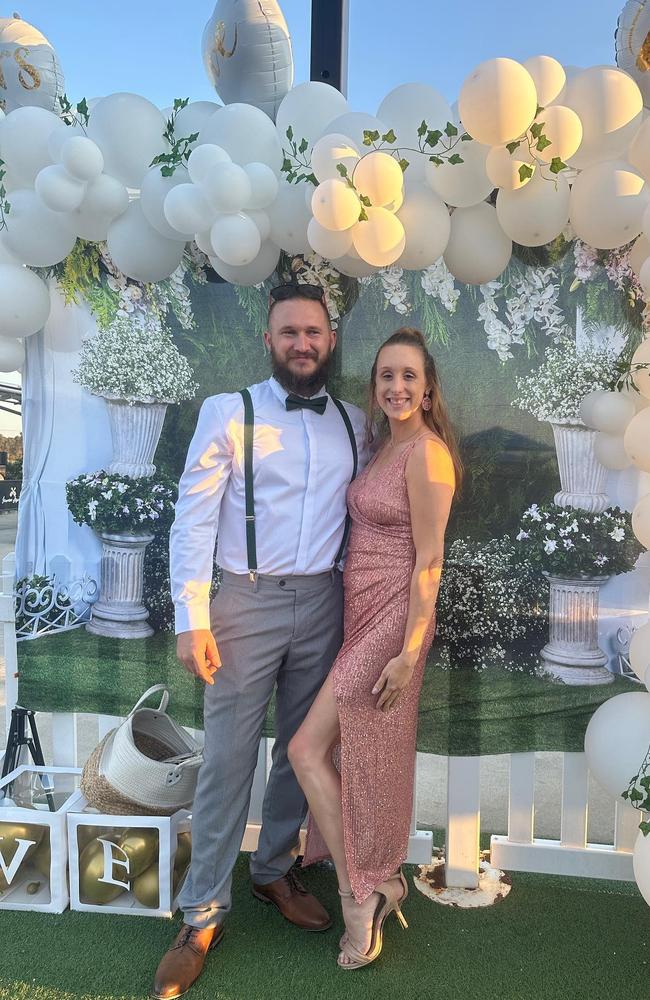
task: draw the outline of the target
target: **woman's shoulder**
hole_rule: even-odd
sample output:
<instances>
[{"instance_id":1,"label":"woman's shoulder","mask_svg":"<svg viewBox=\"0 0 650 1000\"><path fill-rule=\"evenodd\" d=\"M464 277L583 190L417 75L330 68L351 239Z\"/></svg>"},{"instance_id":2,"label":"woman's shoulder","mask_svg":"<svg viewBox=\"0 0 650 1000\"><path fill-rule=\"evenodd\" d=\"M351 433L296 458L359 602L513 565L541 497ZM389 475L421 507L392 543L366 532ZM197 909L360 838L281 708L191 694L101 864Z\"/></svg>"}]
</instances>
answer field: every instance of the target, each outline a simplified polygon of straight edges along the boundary
<instances>
[{"instance_id":1,"label":"woman's shoulder","mask_svg":"<svg viewBox=\"0 0 650 1000\"><path fill-rule=\"evenodd\" d=\"M440 478L451 483L455 482L454 464L450 450L441 437L431 430L427 429L422 435L418 437L410 451L407 461L407 473L421 474L425 476L427 480L432 481L431 472L434 466L436 470L435 480L439 482Z\"/></svg>"}]
</instances>

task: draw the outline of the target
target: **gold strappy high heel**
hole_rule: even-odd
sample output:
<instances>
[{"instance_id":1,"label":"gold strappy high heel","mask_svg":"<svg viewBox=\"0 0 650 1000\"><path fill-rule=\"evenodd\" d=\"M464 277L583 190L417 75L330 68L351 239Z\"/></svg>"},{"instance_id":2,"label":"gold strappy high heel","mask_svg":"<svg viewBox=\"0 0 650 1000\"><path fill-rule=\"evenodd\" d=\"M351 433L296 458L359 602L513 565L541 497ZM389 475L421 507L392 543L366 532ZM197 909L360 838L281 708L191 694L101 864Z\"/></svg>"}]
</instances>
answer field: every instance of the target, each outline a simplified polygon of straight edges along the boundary
<instances>
[{"instance_id":1,"label":"gold strappy high heel","mask_svg":"<svg viewBox=\"0 0 650 1000\"><path fill-rule=\"evenodd\" d=\"M375 891L384 898L379 902L373 918L370 944L367 953L362 953L350 942L348 932L344 933L340 942L341 951L352 961L344 963L337 959L340 968L346 970L358 969L374 961L380 955L383 944L383 924L390 913L394 911L403 929L408 929L408 924L401 910L401 904L408 894L408 885L401 869L397 874L377 887ZM350 891L338 891L342 897L349 897L354 894ZM399 879L399 888L395 883Z\"/></svg>"}]
</instances>

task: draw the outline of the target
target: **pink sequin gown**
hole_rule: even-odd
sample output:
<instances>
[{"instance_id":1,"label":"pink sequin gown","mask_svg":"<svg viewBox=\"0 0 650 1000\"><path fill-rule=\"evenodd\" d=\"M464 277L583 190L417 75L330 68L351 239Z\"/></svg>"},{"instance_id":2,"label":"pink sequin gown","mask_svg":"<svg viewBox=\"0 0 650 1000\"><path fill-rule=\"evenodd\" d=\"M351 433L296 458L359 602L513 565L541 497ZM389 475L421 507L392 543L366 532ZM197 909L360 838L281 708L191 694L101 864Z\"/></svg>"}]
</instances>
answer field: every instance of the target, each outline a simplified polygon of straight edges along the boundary
<instances>
[{"instance_id":1,"label":"pink sequin gown","mask_svg":"<svg viewBox=\"0 0 650 1000\"><path fill-rule=\"evenodd\" d=\"M370 693L387 661L401 653L404 639L415 556L405 472L408 455L422 434L378 472L373 473L374 459L348 488L348 507L353 521L344 572L344 641L332 670L341 734L340 747L335 748L334 759L341 774L345 853L352 890L360 903L406 859L412 808L419 698L426 657L435 632L435 617L431 620L411 682L388 713L376 709L377 696ZM310 818L303 866L330 856L315 824Z\"/></svg>"}]
</instances>

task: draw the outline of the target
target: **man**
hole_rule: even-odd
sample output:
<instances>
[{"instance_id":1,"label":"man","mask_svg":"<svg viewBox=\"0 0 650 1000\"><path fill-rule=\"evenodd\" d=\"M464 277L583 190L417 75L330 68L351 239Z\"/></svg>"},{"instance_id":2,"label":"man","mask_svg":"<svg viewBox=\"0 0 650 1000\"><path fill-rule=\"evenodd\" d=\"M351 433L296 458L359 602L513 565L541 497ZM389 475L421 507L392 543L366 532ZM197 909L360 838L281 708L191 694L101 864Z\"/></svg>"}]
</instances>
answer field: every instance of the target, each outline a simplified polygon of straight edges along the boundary
<instances>
[{"instance_id":1,"label":"man","mask_svg":"<svg viewBox=\"0 0 650 1000\"><path fill-rule=\"evenodd\" d=\"M292 868L299 851L299 832L307 806L287 757L287 748L329 671L342 641L342 586L339 568L347 531L346 488L368 459L363 412L328 395L324 387L336 340L321 287L289 284L272 290L265 342L272 359L273 377L242 392L209 397L203 402L183 473L170 540L171 582L176 611L177 655L186 668L206 683L204 705L205 750L194 803L192 862L179 899L185 925L158 967L152 996L166 1000L183 995L201 973L207 952L222 939L225 916L231 907L231 873L242 843L263 724L273 690L276 694L274 759L265 794L259 843L250 860L254 896L276 906L285 918L306 931L326 930L332 922L320 902L303 887ZM223 583L209 606L215 534L218 539L217 560L223 571Z\"/></svg>"}]
</instances>

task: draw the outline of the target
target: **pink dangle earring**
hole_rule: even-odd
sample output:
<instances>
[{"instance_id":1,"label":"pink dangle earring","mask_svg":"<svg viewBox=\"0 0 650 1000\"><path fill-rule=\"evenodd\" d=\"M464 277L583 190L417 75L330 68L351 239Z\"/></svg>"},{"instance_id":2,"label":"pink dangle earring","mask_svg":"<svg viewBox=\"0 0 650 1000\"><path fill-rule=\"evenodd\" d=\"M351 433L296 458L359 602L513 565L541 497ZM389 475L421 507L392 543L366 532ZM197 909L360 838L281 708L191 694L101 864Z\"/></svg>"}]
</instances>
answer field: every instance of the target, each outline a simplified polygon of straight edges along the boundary
<instances>
[{"instance_id":1,"label":"pink dangle earring","mask_svg":"<svg viewBox=\"0 0 650 1000\"><path fill-rule=\"evenodd\" d=\"M431 409L432 403L430 396L431 395L425 394L422 401L421 406L424 411L428 411Z\"/></svg>"}]
</instances>

